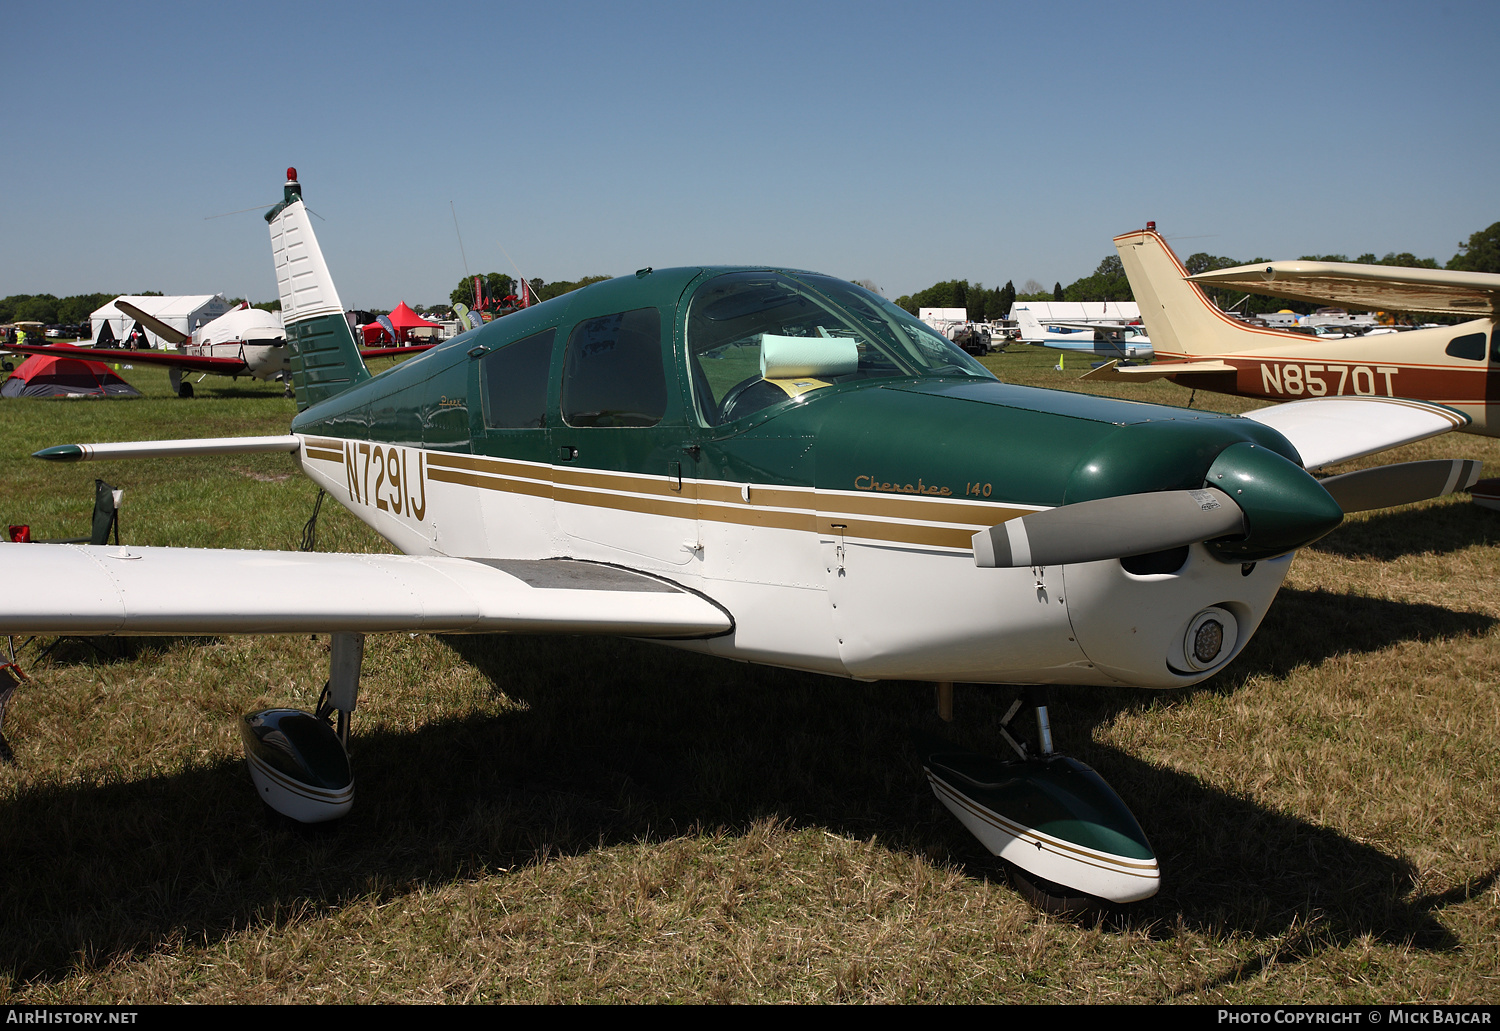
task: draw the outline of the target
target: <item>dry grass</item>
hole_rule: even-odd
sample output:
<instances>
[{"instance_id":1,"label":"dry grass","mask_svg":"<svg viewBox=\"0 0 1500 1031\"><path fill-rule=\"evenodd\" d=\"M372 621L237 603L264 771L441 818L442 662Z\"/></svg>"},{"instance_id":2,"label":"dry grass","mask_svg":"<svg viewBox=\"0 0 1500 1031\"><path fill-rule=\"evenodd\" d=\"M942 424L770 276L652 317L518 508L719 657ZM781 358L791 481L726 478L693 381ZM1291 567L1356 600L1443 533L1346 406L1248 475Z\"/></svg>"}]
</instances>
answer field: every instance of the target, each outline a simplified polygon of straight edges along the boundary
<instances>
[{"instance_id":1,"label":"dry grass","mask_svg":"<svg viewBox=\"0 0 1500 1031\"><path fill-rule=\"evenodd\" d=\"M1095 924L1036 914L922 784L918 755L936 737L992 752L1008 691L960 687L956 725L936 722L929 687L901 684L862 685L712 660L632 642L531 638L371 637L356 732L360 803L338 828L297 829L258 811L239 758L233 718L264 704L310 703L326 672L326 641L301 637L113 642L113 659L73 644L35 665L5 725L21 765L0 769L0 1002L615 1001L1271 1002L1493 1001L1500 981L1500 856L1493 785L1500 768L1496 515L1458 501L1357 518L1302 555L1255 641L1229 671L1189 692L1055 690L1053 719L1060 745L1100 769L1138 813L1164 864L1161 895ZM190 411L194 435L283 431L291 406L258 386L178 402L137 370L144 402L0 405L0 522L32 521L41 536L73 534L86 522L95 474L126 487L125 538L134 542L294 547L315 492L279 458L56 467L18 457L45 443L179 434ZM991 360L1010 380L1071 386L1047 354L1030 351ZM1497 441L1450 435L1397 457L1465 455L1500 463ZM322 548L380 545L347 514L324 507ZM1183 404L1187 391L1161 384L1130 393ZM1199 393L1196 406L1239 411L1246 403Z\"/></svg>"}]
</instances>

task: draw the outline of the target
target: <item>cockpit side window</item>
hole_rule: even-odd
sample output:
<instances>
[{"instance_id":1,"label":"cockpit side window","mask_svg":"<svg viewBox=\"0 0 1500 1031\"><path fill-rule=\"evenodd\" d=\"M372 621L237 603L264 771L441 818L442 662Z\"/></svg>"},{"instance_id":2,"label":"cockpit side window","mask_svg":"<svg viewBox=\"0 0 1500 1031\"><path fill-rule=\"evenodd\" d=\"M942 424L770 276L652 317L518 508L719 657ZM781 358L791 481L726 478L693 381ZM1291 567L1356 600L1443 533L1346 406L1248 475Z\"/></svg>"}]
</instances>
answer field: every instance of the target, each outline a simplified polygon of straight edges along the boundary
<instances>
[{"instance_id":1,"label":"cockpit side window","mask_svg":"<svg viewBox=\"0 0 1500 1031\"><path fill-rule=\"evenodd\" d=\"M562 385L561 407L565 424L576 427L636 427L656 425L666 412L667 393L662 361L661 319L657 308L646 308L588 319L575 327L567 342Z\"/></svg>"}]
</instances>

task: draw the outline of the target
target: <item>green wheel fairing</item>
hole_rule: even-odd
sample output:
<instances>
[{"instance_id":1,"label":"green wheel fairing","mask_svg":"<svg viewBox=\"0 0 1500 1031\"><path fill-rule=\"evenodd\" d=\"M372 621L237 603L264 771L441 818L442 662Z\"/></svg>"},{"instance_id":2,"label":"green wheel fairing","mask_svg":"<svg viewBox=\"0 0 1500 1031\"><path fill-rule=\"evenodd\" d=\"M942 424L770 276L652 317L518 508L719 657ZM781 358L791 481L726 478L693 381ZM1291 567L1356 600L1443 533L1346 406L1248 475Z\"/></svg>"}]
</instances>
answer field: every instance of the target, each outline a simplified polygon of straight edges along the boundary
<instances>
[{"instance_id":1,"label":"green wheel fairing","mask_svg":"<svg viewBox=\"0 0 1500 1031\"><path fill-rule=\"evenodd\" d=\"M1021 761L1006 761L974 753L946 753L929 756L926 764L933 773L988 810L1026 828L1074 845L1126 859L1148 862L1155 858L1144 832L1124 802L1090 766L1064 755Z\"/></svg>"}]
</instances>

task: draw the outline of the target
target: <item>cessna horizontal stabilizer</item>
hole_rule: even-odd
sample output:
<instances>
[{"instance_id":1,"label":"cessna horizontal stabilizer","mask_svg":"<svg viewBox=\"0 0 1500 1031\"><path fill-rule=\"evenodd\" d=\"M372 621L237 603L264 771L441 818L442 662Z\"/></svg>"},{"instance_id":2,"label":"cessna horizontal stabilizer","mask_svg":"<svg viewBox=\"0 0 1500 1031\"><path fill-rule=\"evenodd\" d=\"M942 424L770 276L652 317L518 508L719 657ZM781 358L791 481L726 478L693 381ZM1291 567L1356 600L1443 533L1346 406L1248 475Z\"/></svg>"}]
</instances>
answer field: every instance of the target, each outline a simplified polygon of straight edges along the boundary
<instances>
[{"instance_id":1,"label":"cessna horizontal stabilizer","mask_svg":"<svg viewBox=\"0 0 1500 1031\"><path fill-rule=\"evenodd\" d=\"M1234 376L1238 370L1232 365L1217 361L1156 363L1149 365L1120 366L1118 360L1111 360L1084 374L1080 379L1107 382L1143 382L1172 377ZM1184 380L1183 385L1192 386L1191 380Z\"/></svg>"},{"instance_id":2,"label":"cessna horizontal stabilizer","mask_svg":"<svg viewBox=\"0 0 1500 1031\"><path fill-rule=\"evenodd\" d=\"M1346 473L1323 480L1322 485L1346 513L1366 511L1431 499L1469 488L1478 481L1482 467L1479 461L1455 459L1401 463Z\"/></svg>"},{"instance_id":3,"label":"cessna horizontal stabilizer","mask_svg":"<svg viewBox=\"0 0 1500 1031\"><path fill-rule=\"evenodd\" d=\"M1009 520L973 536L976 565L1004 568L1069 564L1161 551L1226 535L1244 533L1245 514L1226 493L1214 488L1128 495L1068 505Z\"/></svg>"}]
</instances>

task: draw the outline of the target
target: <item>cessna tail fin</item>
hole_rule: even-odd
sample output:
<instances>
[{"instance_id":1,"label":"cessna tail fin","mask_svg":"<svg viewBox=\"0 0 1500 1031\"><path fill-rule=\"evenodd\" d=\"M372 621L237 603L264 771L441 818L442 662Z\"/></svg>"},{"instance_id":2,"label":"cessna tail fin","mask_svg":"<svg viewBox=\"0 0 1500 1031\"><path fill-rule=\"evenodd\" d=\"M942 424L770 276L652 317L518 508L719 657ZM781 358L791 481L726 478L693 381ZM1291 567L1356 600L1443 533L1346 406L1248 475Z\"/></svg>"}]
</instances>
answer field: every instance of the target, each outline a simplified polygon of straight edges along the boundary
<instances>
[{"instance_id":1,"label":"cessna tail fin","mask_svg":"<svg viewBox=\"0 0 1500 1031\"><path fill-rule=\"evenodd\" d=\"M1245 326L1219 310L1197 284L1184 280L1189 273L1155 229L1151 228L1117 236L1114 241L1158 359L1186 358L1234 353L1248 346L1285 340L1287 333Z\"/></svg>"},{"instance_id":2,"label":"cessna tail fin","mask_svg":"<svg viewBox=\"0 0 1500 1031\"><path fill-rule=\"evenodd\" d=\"M291 377L299 412L370 378L317 242L294 168L288 168L283 201L266 213L290 357Z\"/></svg>"}]
</instances>

